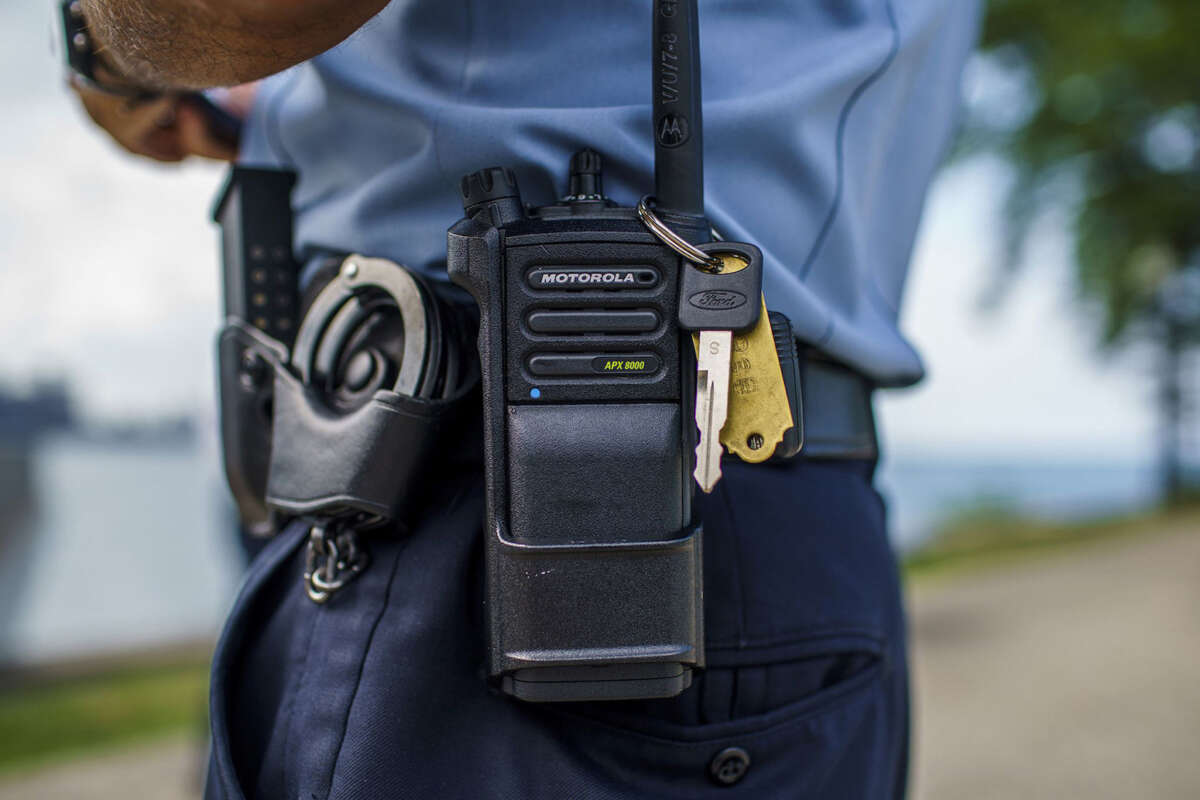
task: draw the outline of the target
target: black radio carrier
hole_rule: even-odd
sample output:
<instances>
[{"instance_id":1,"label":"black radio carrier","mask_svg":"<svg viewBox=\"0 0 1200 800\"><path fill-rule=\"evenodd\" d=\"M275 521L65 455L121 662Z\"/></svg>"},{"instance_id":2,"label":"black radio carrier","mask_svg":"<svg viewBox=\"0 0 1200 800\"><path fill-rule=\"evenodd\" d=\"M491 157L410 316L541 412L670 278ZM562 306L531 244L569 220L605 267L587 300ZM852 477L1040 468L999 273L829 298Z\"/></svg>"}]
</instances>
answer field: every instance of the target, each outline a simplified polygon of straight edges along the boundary
<instances>
[{"instance_id":1,"label":"black radio carrier","mask_svg":"<svg viewBox=\"0 0 1200 800\"><path fill-rule=\"evenodd\" d=\"M487 488L486 563L490 672L506 692L527 700L550 701L666 697L683 691L704 662L701 532L691 513L696 365L691 333L680 326L681 282L689 266L649 229L635 208L616 206L603 195L600 155L585 149L571 159L568 193L559 204L526 209L512 170L482 169L461 181L465 217L448 231L448 266L451 279L471 292L480 308L479 346L483 378ZM702 136L696 1L656 0L653 9L653 118L656 146L656 219L692 245L710 241L711 232L703 211Z\"/></svg>"}]
</instances>

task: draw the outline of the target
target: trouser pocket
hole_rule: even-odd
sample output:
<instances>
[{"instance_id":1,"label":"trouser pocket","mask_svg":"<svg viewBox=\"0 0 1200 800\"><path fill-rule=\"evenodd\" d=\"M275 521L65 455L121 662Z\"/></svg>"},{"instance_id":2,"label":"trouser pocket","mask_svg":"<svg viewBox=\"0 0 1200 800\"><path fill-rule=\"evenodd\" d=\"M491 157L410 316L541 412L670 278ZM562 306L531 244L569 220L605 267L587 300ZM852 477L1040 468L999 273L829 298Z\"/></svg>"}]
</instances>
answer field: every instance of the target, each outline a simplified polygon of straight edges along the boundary
<instances>
[{"instance_id":1,"label":"trouser pocket","mask_svg":"<svg viewBox=\"0 0 1200 800\"><path fill-rule=\"evenodd\" d=\"M294 660L299 630L290 625L280 606L279 598L299 598L297 577L288 566L295 563L296 553L306 539L307 527L296 522L272 539L251 565L216 648L212 669L209 706L212 743L205 792L206 800L245 800L247 794L242 787L254 787L267 743L276 724L275 714L246 713L248 709L280 709L292 687L286 677L289 663ZM264 664L263 653L277 660L274 664ZM294 599L290 606L292 613L302 608ZM265 681L254 678L265 673L271 677ZM256 648L257 656L249 655ZM255 643L265 646L252 648Z\"/></svg>"},{"instance_id":2,"label":"trouser pocket","mask_svg":"<svg viewBox=\"0 0 1200 800\"><path fill-rule=\"evenodd\" d=\"M896 676L890 668L882 642L867 632L834 631L766 651L710 652L710 665L691 690L672 700L577 706L560 710L565 734L619 785L635 786L644 797L693 798L707 795L756 797L879 798L893 796L896 731L892 706Z\"/></svg>"},{"instance_id":3,"label":"trouser pocket","mask_svg":"<svg viewBox=\"0 0 1200 800\"><path fill-rule=\"evenodd\" d=\"M908 710L903 621L894 560L886 536L882 503L871 485L869 462L824 463L799 460L771 468L729 462L714 494L697 496L696 509L704 527L707 669L696 676L694 687L674 699L581 707L567 711L580 729L578 746L604 765L599 774L612 770L651 797L695 797L720 790L716 796L846 798L902 798L907 772Z\"/></svg>"}]
</instances>

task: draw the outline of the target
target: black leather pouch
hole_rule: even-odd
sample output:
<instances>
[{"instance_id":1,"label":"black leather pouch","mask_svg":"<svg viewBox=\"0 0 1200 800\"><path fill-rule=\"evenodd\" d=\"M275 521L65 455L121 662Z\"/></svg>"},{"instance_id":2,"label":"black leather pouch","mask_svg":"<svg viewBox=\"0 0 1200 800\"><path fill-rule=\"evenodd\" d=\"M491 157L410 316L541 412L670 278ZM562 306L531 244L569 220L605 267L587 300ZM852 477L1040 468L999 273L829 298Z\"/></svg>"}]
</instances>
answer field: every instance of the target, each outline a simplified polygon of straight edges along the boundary
<instances>
[{"instance_id":1,"label":"black leather pouch","mask_svg":"<svg viewBox=\"0 0 1200 800\"><path fill-rule=\"evenodd\" d=\"M455 451L478 415L477 383L471 384L450 398L435 400L420 399L385 390L376 391L368 402L351 412L334 412L323 402L320 393L300 382L288 369L275 370L273 440L266 490L266 504L287 515L320 515L354 519L364 524L392 521L403 523L418 507L427 480L438 473L442 465L463 455Z\"/></svg>"}]
</instances>

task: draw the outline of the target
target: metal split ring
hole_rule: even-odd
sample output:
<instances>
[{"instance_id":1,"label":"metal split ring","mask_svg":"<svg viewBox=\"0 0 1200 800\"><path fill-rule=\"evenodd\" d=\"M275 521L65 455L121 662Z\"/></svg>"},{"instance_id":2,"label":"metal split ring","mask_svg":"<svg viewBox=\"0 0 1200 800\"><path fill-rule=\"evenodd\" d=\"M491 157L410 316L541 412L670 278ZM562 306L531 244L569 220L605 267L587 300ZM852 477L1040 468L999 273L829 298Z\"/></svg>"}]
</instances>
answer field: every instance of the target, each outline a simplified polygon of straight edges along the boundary
<instances>
[{"instance_id":1,"label":"metal split ring","mask_svg":"<svg viewBox=\"0 0 1200 800\"><path fill-rule=\"evenodd\" d=\"M347 529L335 535L329 530L331 523L318 523L311 526L303 578L307 594L314 603L324 604L337 592L356 578L365 570L369 562L369 557L359 544L354 529Z\"/></svg>"},{"instance_id":2,"label":"metal split ring","mask_svg":"<svg viewBox=\"0 0 1200 800\"><path fill-rule=\"evenodd\" d=\"M717 272L721 271L724 263L721 258L704 252L675 233L653 210L654 197L647 195L642 197L636 208L638 216L654 236L684 258L706 269Z\"/></svg>"}]
</instances>

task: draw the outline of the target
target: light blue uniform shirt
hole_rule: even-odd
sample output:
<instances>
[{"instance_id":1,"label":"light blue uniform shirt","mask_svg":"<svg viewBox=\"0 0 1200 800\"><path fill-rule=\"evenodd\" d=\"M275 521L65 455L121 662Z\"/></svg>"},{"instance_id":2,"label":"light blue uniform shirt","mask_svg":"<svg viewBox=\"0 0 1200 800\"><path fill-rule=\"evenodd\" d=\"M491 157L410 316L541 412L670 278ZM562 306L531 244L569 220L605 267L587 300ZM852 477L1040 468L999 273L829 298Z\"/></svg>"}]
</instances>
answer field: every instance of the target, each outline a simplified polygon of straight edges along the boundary
<instances>
[{"instance_id":1,"label":"light blue uniform shirt","mask_svg":"<svg viewBox=\"0 0 1200 800\"><path fill-rule=\"evenodd\" d=\"M525 203L549 204L565 193L569 155L588 146L605 156L605 192L622 206L653 190L653 149L650 128L650 0L396 0L352 37L332 50L265 82L247 125L242 162L298 169L296 247L303 258L325 249L387 257L443 279L447 228L462 215L458 185L462 175L490 165L510 166L516 171ZM699 0L703 76L706 210L723 237L758 244L765 256L764 289L769 307L788 314L800 338L885 385L908 385L922 376L921 360L897 329L897 314L924 195L956 124L961 68L976 38L978 0Z\"/></svg>"}]
</instances>

